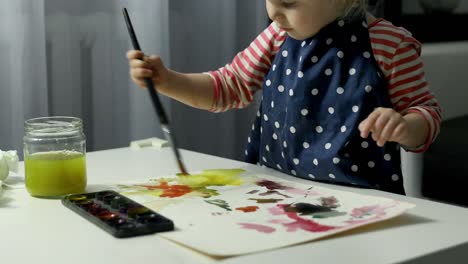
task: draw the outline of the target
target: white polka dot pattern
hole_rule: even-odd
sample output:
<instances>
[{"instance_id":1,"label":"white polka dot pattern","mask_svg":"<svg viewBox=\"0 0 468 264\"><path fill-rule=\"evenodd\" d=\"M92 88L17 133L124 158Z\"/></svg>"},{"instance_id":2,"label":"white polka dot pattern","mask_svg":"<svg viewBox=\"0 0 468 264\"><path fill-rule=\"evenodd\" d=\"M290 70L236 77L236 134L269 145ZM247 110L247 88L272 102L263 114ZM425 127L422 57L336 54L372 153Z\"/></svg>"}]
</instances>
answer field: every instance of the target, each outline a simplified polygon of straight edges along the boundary
<instances>
[{"instance_id":1,"label":"white polka dot pattern","mask_svg":"<svg viewBox=\"0 0 468 264\"><path fill-rule=\"evenodd\" d=\"M390 152L387 147L379 148L372 139L363 139L359 137L358 123L376 107L381 107L362 100L373 100L382 94L386 97L383 79L376 78L379 73L374 71L379 65L368 62L372 58L371 47L367 41L369 36L360 32L368 25L362 21L355 25L361 29L355 31L349 30L349 21L340 20L335 26L337 30L343 30L342 34L332 34L306 41L295 41L287 37L271 64L270 72L265 76L262 93L262 110L259 112L256 125L252 125L252 135L256 134L256 138L248 137L248 145L262 143L255 148L248 148L245 152L246 160L257 155L254 162L260 160L260 164L275 168L298 177L359 185L363 184L370 173L375 177L387 177L387 183L380 182L372 184L376 189L378 185L387 186L389 181L400 184L401 172L394 170L382 174L383 169L391 167L399 160L394 148Z\"/></svg>"}]
</instances>

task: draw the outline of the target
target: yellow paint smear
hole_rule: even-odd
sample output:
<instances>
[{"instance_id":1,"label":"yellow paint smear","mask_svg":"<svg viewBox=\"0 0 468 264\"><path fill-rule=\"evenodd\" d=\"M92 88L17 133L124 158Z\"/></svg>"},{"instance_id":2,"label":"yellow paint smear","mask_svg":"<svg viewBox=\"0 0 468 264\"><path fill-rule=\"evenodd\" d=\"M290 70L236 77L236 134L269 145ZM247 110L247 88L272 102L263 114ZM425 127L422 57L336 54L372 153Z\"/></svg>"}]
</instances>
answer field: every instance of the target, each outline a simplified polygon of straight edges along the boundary
<instances>
[{"instance_id":1,"label":"yellow paint smear","mask_svg":"<svg viewBox=\"0 0 468 264\"><path fill-rule=\"evenodd\" d=\"M215 169L211 170L205 170L198 174L185 175L177 174L178 178L177 183L189 186L193 188L202 188L208 186L239 186L244 183L244 182L240 175L245 172L243 169Z\"/></svg>"}]
</instances>

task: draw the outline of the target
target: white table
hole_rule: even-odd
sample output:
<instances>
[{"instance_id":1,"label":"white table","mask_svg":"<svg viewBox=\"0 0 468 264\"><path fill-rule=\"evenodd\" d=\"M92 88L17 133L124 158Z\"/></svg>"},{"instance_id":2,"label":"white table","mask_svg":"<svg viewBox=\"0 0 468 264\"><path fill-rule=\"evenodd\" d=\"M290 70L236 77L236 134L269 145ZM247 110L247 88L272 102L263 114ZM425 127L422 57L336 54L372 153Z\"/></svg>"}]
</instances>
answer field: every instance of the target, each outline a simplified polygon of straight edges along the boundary
<instances>
[{"instance_id":1,"label":"white table","mask_svg":"<svg viewBox=\"0 0 468 264\"><path fill-rule=\"evenodd\" d=\"M0 201L0 263L21 263L48 264L83 263L87 264L100 263L219 263L365 263L468 263L468 209L424 200L390 194L373 190L366 190L327 185L327 187L392 198L410 202L418 205L407 214L395 219L358 229L322 240L276 250L226 259L213 259L155 235L151 235L125 239L117 239L88 222L63 206L59 200L41 199L30 197L25 189L7 189L5 195ZM126 148L87 153L88 179L88 192L102 189L102 184L151 177L172 175L177 172L170 148L133 150ZM302 181L268 169L240 162L182 150L183 157L190 171L219 168L242 168L254 172L268 173L272 176ZM20 172L23 168L20 163Z\"/></svg>"}]
</instances>

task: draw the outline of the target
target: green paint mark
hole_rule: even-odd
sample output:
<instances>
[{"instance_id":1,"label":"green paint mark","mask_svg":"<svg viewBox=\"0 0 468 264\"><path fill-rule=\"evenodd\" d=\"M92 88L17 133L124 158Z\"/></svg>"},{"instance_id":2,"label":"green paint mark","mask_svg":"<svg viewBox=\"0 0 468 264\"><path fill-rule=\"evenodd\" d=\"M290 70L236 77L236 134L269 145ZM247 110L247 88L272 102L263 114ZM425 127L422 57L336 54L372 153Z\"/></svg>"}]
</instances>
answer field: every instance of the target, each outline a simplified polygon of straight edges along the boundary
<instances>
[{"instance_id":1,"label":"green paint mark","mask_svg":"<svg viewBox=\"0 0 468 264\"><path fill-rule=\"evenodd\" d=\"M213 205L220 207L228 211L232 211L232 210L227 202L223 200L219 199L214 199L216 200L205 200L205 202L206 202Z\"/></svg>"},{"instance_id":2,"label":"green paint mark","mask_svg":"<svg viewBox=\"0 0 468 264\"><path fill-rule=\"evenodd\" d=\"M315 213L311 215L313 217L311 218L316 218L320 219L327 218L335 217L347 215L347 213L346 212L332 211L331 212L327 212Z\"/></svg>"},{"instance_id":3,"label":"green paint mark","mask_svg":"<svg viewBox=\"0 0 468 264\"><path fill-rule=\"evenodd\" d=\"M133 191L125 191L121 193L124 195L148 195L152 196L159 197L163 194L163 191L161 190L145 190L137 191L131 190Z\"/></svg>"},{"instance_id":4,"label":"green paint mark","mask_svg":"<svg viewBox=\"0 0 468 264\"><path fill-rule=\"evenodd\" d=\"M257 202L258 203L276 203L283 200L284 199L269 199L253 198L249 198L249 200L253 200Z\"/></svg>"}]
</instances>

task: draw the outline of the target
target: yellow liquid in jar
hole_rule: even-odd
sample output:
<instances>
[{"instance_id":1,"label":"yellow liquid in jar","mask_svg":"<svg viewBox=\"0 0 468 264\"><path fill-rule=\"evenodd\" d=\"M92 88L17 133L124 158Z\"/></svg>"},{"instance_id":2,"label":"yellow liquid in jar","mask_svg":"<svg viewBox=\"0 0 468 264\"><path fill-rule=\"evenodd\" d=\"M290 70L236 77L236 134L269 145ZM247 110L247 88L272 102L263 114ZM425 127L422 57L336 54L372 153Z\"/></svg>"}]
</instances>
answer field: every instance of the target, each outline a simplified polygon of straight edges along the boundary
<instances>
[{"instance_id":1,"label":"yellow liquid in jar","mask_svg":"<svg viewBox=\"0 0 468 264\"><path fill-rule=\"evenodd\" d=\"M51 152L40 152L25 156L25 182L27 190L32 196L43 197L60 197L68 194L81 193L85 191L87 179L86 174L86 165L85 156L83 153L71 151L53 151Z\"/></svg>"}]
</instances>

